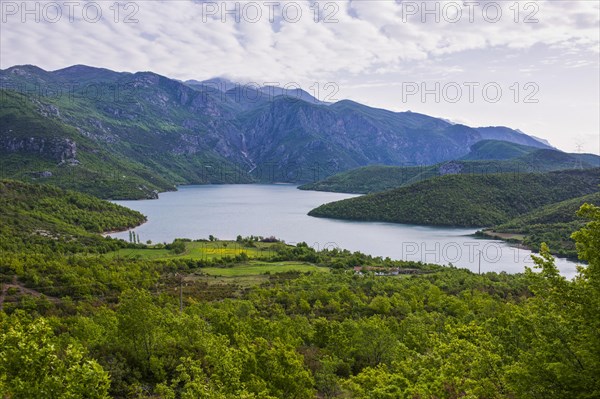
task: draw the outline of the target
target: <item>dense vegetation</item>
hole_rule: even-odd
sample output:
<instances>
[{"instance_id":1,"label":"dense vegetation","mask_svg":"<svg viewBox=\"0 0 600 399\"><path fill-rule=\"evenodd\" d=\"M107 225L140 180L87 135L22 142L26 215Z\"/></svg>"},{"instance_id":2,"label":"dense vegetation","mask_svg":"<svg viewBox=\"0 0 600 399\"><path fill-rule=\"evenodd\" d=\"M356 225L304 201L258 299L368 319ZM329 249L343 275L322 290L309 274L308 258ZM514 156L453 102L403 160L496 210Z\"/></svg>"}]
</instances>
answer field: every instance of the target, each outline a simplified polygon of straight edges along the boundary
<instances>
[{"instance_id":1,"label":"dense vegetation","mask_svg":"<svg viewBox=\"0 0 600 399\"><path fill-rule=\"evenodd\" d=\"M484 140L474 144L471 148L471 152L462 159L469 160L503 160L515 158L538 150L537 148L503 141L493 140Z\"/></svg>"},{"instance_id":2,"label":"dense vegetation","mask_svg":"<svg viewBox=\"0 0 600 399\"><path fill-rule=\"evenodd\" d=\"M532 174L449 175L434 178L396 189L335 202L323 205L310 211L311 216L356 220L380 221L411 224L461 226L492 226L507 222L511 219L545 205L597 192L600 181L600 169L591 169Z\"/></svg>"},{"instance_id":3,"label":"dense vegetation","mask_svg":"<svg viewBox=\"0 0 600 399\"><path fill-rule=\"evenodd\" d=\"M384 166L376 165L362 167L339 173L321 180L299 186L303 190L311 190L363 194L379 192L408 185L431 178L449 174L484 175L500 173L537 173L573 169L587 169L600 167L600 157L590 154L569 154L556 150L536 148L503 141L491 140L483 140L473 145L469 154L459 160L451 161L435 165L407 166Z\"/></svg>"},{"instance_id":4,"label":"dense vegetation","mask_svg":"<svg viewBox=\"0 0 600 399\"><path fill-rule=\"evenodd\" d=\"M298 188L302 190L308 190L363 194L377 192L399 187L405 185L413 180L424 176L431 177L438 175L433 167L421 167L417 166L411 167L385 166L375 165L373 166L367 166L336 174L325 179L299 186Z\"/></svg>"},{"instance_id":5,"label":"dense vegetation","mask_svg":"<svg viewBox=\"0 0 600 399\"><path fill-rule=\"evenodd\" d=\"M234 242L179 240L165 247L122 243L112 252L100 254L116 241L96 236L96 241L84 241L91 230L122 227L139 221L141 216L87 196L9 181L2 184L3 201L24 217L25 226L78 232L69 243L44 234L29 243L14 235L14 228L0 230L5 249L0 256L0 396L7 398L204 398L208 399L407 398L592 398L600 396L600 245L600 209L585 204L578 213L587 224L573 235L581 258L589 263L572 282L560 276L545 245L535 261L540 273L475 275L468 271L418 263L393 261L335 249L316 251L305 244L289 246L270 238L240 237ZM351 266L395 267L408 273L392 276L353 273ZM322 267L310 273L287 272L290 265ZM270 274L243 275L242 270L256 267ZM15 212L2 213L2 221L16 222Z\"/></svg>"},{"instance_id":6,"label":"dense vegetation","mask_svg":"<svg viewBox=\"0 0 600 399\"><path fill-rule=\"evenodd\" d=\"M576 211L585 203L600 206L600 192L596 193L548 205L518 217L508 222L482 232L483 235L494 236L520 242L535 251L539 251L543 242L547 243L553 254L576 259L577 255L575 243L570 233L583 227L585 221L576 216Z\"/></svg>"},{"instance_id":7,"label":"dense vegetation","mask_svg":"<svg viewBox=\"0 0 600 399\"><path fill-rule=\"evenodd\" d=\"M40 246L44 249L64 250L89 246L90 251L104 246L105 250L121 247L120 242L115 240L105 240L96 234L107 231L122 230L139 225L146 220L143 215L135 211L87 195L72 191L67 191L48 185L29 184L10 180L0 180L0 234L3 238L0 242L0 250L13 251L35 252Z\"/></svg>"}]
</instances>

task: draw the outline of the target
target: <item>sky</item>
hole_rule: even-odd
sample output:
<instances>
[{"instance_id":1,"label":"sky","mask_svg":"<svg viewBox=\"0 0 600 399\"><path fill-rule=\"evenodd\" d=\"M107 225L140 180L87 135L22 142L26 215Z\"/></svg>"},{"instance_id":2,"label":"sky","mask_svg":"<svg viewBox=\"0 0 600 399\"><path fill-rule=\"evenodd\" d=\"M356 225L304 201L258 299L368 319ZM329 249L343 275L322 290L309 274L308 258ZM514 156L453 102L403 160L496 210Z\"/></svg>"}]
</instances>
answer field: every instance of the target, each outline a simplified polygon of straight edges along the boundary
<instances>
[{"instance_id":1,"label":"sky","mask_svg":"<svg viewBox=\"0 0 600 399\"><path fill-rule=\"evenodd\" d=\"M298 85L325 102L349 99L371 106L398 111L410 110L473 126L508 126L547 140L559 149L570 152L600 153L600 2L595 0L576 1L395 1L391 0L289 1L53 1L0 1L0 69L15 65L30 64L54 71L77 63L120 71L150 71L181 80L223 77L236 81L294 87Z\"/></svg>"}]
</instances>

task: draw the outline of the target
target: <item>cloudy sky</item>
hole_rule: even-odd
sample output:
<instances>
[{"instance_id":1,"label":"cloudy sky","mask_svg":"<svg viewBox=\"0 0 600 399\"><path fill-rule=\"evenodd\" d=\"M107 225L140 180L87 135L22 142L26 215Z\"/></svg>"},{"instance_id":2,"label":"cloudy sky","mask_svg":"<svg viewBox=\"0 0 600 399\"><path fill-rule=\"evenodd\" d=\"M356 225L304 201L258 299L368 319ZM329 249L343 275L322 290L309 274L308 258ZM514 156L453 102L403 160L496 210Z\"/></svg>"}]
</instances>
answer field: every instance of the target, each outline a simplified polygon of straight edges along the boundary
<instances>
[{"instance_id":1,"label":"cloudy sky","mask_svg":"<svg viewBox=\"0 0 600 399\"><path fill-rule=\"evenodd\" d=\"M21 64L35 64L49 71L77 64L83 64L123 71L153 71L173 78L201 80L220 76L243 82L298 84L321 100L332 101L347 98L369 105L398 111L411 110L474 126L506 125L545 139L564 151L600 152L600 1L395 1L391 0L289 1L164 1L30 2L0 0L0 69Z\"/></svg>"}]
</instances>

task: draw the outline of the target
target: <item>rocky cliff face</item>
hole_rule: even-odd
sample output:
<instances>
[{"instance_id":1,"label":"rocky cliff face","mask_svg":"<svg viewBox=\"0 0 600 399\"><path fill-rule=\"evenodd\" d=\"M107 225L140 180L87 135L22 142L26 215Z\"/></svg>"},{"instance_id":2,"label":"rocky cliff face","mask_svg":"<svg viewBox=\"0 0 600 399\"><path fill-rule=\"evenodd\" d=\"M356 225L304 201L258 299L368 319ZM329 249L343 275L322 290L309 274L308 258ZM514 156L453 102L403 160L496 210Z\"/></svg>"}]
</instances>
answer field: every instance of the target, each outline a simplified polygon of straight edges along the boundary
<instances>
[{"instance_id":1,"label":"rocky cliff face","mask_svg":"<svg viewBox=\"0 0 600 399\"><path fill-rule=\"evenodd\" d=\"M60 162L67 162L74 163L77 159L77 147L76 142L70 139L62 138L26 137L28 138L6 136L2 135L0 138L0 150L7 153L12 153L21 152L38 154L43 157L48 157Z\"/></svg>"}]
</instances>

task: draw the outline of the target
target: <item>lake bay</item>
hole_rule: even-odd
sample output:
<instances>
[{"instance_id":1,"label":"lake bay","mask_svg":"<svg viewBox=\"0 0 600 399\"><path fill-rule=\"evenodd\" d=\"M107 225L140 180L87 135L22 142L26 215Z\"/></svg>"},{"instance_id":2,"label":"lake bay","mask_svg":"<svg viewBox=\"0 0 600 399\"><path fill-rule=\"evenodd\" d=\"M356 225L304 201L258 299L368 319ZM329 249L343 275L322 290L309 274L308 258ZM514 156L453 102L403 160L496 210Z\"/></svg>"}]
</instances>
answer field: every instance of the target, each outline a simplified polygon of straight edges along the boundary
<instances>
[{"instance_id":1,"label":"lake bay","mask_svg":"<svg viewBox=\"0 0 600 399\"><path fill-rule=\"evenodd\" d=\"M310 217L306 214L312 209L322 204L355 196L356 195L298 190L295 185L215 185L181 186L177 192L161 193L159 200L127 201L114 202L140 212L148 217L148 222L134 229L142 241L169 242L176 238L201 239L212 235L221 239L235 240L237 235L274 236L290 244L304 242L316 249L337 248L363 252L370 255L464 267L477 272L481 261L481 272L492 271L514 273L522 272L525 266L532 266L530 251L513 247L502 241L476 238L471 235L478 229L452 228L408 225L374 222L354 222ZM576 273L575 262L557 258L557 265L564 276L571 277ZM128 239L128 232L110 234L121 239Z\"/></svg>"}]
</instances>

